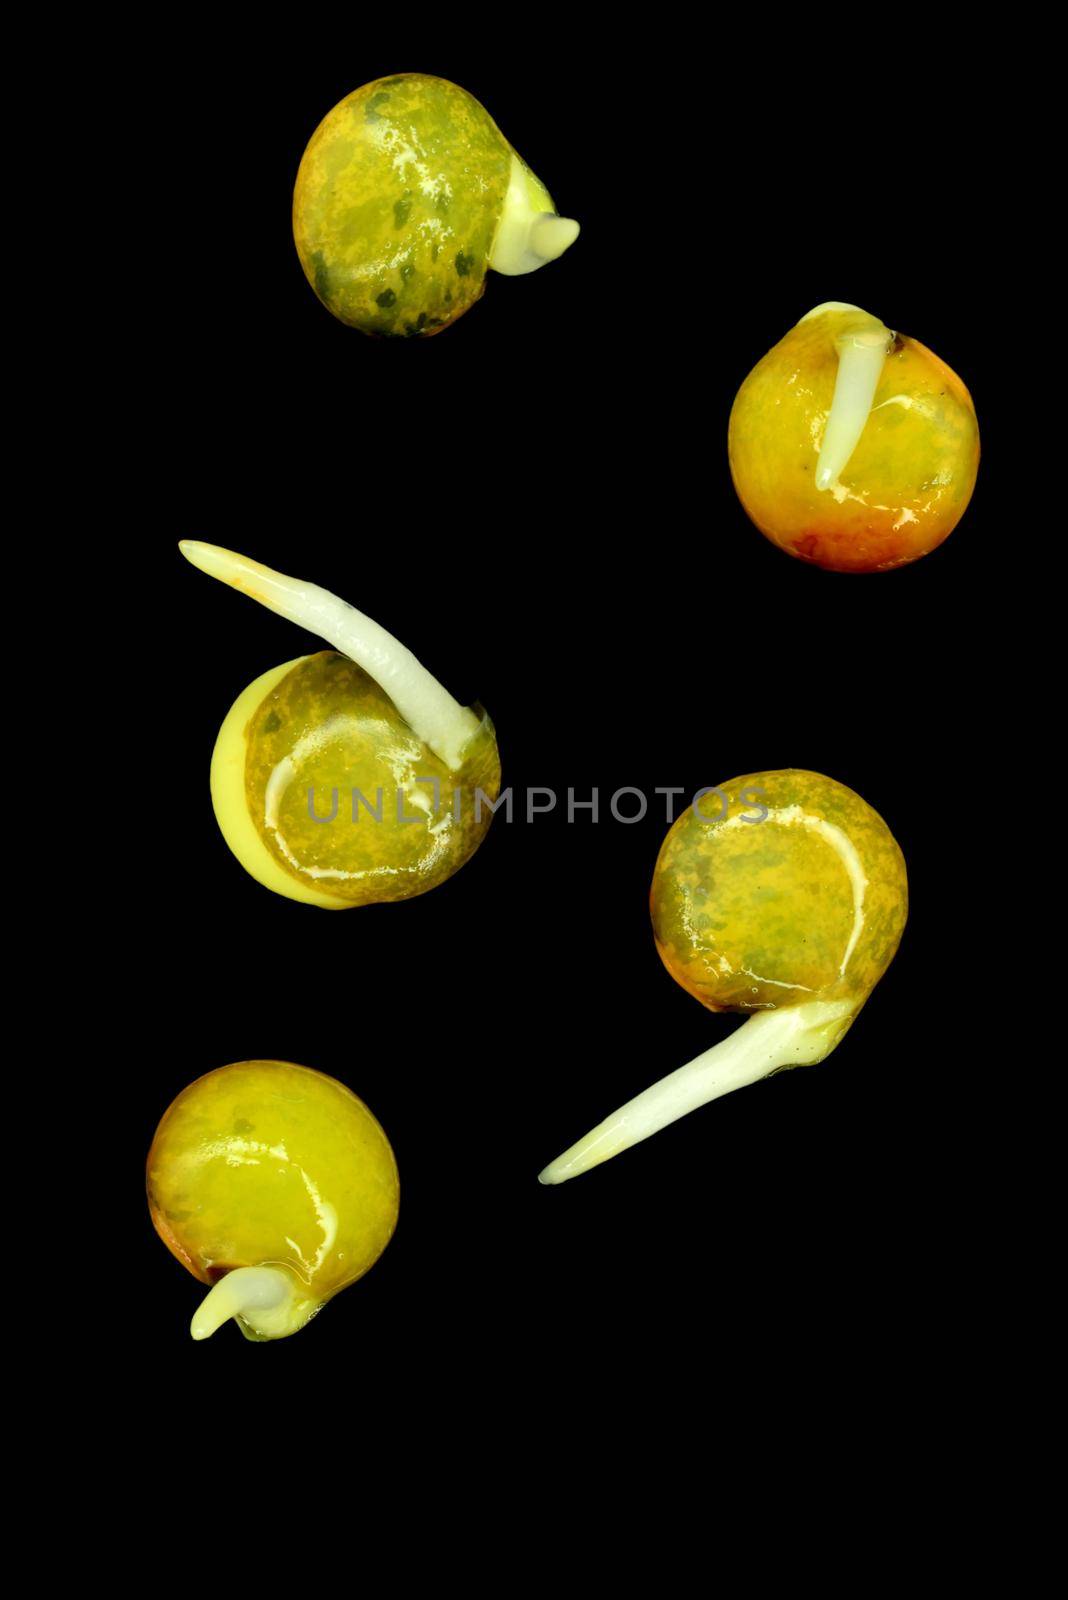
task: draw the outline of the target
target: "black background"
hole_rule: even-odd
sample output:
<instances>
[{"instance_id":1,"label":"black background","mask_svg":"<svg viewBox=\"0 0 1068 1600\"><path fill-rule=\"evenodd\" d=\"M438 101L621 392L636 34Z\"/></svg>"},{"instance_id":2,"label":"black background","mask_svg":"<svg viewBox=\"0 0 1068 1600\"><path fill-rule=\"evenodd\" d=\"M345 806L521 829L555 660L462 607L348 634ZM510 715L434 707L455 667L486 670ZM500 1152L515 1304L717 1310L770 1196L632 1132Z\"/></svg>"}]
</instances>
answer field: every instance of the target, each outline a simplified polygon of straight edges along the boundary
<instances>
[{"instance_id":1,"label":"black background","mask_svg":"<svg viewBox=\"0 0 1068 1600\"><path fill-rule=\"evenodd\" d=\"M130 1260L153 1350L179 1380L221 1386L250 1364L290 1383L356 1360L382 1384L443 1381L480 1404L545 1362L597 1373L611 1352L639 1366L660 1342L736 1362L743 1353L909 1346L968 1267L977 1221L960 1197L970 1112L960 1096L961 1047L945 1010L947 944L979 819L962 806L962 778L984 762L997 664L989 636L999 504L997 393L983 308L1003 252L998 197L982 152L981 84L896 75L892 116L861 109L858 138L840 138L832 80L795 74L790 39L712 64L645 34L581 41L548 19L538 49L491 49L483 35L391 39L388 28L172 39L159 61L180 113L151 156L168 205L150 220L166 294L137 332L146 375L144 448L131 468L139 495L138 578L150 567L158 656L140 691L153 710L144 758L167 798L167 893L147 896L124 953L129 1054L118 1150ZM316 646L309 637L191 569L175 549L183 535L219 542L334 590L396 632L463 702L481 699L496 720L506 785L599 788L709 785L750 770L803 765L849 783L887 819L909 864L912 910L899 955L839 1050L821 1066L784 1074L716 1103L575 1183L543 1190L536 1172L603 1114L739 1025L710 1015L671 981L654 950L646 897L665 822L658 802L641 824L496 821L471 864L426 898L333 916L275 897L243 874L216 830L206 784L213 737L236 694L266 668ZM219 1064L253 1057L292 1059L340 1077L367 1100L392 1139L403 1179L399 1230L376 1268L291 1341L250 1347L232 1326L194 1347L187 1326L202 1289L154 1238L142 1195L142 1163L158 1119L182 1086ZM474 92L583 233L567 256L526 279L490 277L483 301L439 338L402 344L370 342L330 317L305 284L290 235L290 190L303 147L322 115L358 83L401 70L435 71ZM972 506L946 545L910 569L862 578L812 571L772 548L745 519L727 472L726 423L735 391L754 363L810 307L832 297L858 303L932 347L971 388L986 452Z\"/></svg>"}]
</instances>

